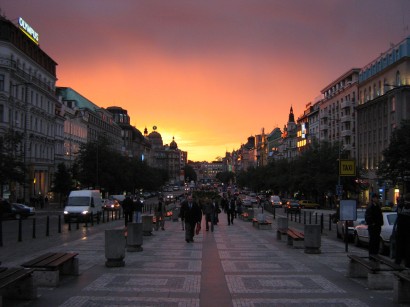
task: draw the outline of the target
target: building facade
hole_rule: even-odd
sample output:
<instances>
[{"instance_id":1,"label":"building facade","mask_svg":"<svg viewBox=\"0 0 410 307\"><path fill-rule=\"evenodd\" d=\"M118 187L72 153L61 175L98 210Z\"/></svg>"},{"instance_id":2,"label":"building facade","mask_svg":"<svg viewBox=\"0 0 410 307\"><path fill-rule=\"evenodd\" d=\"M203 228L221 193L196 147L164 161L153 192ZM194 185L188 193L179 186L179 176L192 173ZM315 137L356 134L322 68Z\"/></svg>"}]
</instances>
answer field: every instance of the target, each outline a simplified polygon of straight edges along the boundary
<instances>
[{"instance_id":1,"label":"building facade","mask_svg":"<svg viewBox=\"0 0 410 307\"><path fill-rule=\"evenodd\" d=\"M19 149L20 158L26 167L24 183L7 185L1 192L4 196L9 196L12 201L19 200L27 202L31 199L43 198L47 195L51 187L56 158L61 160L64 155L64 143L63 139L64 129L63 121L59 113L60 104L55 95L56 73L57 63L41 49L37 41L28 36L15 25L4 17L0 16L0 137L4 137L5 133L21 133L24 137Z\"/></svg>"},{"instance_id":2,"label":"building facade","mask_svg":"<svg viewBox=\"0 0 410 307\"><path fill-rule=\"evenodd\" d=\"M382 161L383 157L383 150L389 146L392 131L399 126L401 121L406 119L410 119L410 36L396 45L392 46L373 61L360 70L359 79L359 104L357 107L357 136L358 146L357 161L363 168L365 172L365 179L369 180L370 186L369 192L379 192L385 202L394 202L401 191L399 186L391 187L388 182L384 182L377 177L377 171L378 163Z\"/></svg>"}]
</instances>

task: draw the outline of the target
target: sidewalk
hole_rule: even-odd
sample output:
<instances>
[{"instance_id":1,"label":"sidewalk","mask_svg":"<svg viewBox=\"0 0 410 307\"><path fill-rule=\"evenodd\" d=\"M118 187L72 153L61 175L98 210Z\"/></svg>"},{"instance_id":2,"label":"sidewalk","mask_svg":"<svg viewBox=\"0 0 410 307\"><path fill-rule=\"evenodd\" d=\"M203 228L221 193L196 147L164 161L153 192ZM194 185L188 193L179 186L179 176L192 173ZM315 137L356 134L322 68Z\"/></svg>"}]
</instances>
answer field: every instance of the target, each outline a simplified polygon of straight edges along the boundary
<instances>
[{"instance_id":1,"label":"sidewalk","mask_svg":"<svg viewBox=\"0 0 410 307\"><path fill-rule=\"evenodd\" d=\"M223 212L214 232L206 232L204 224L200 234L196 236L194 243L186 243L180 222L166 221L165 231L153 231L153 236L144 236L143 252L126 252L125 266L118 268L105 268L104 241L104 232L93 234L85 238L74 240L68 243L19 256L4 262L2 266L18 266L23 262L47 251L71 251L79 253L80 265L80 277L63 277L58 288L39 288L39 298L34 301L5 301L5 306L201 306L385 306L399 306L392 301L392 290L375 291L367 289L365 281L354 279L350 279L345 276L348 262L343 243L322 236L322 253L317 255L305 254L303 249L294 249L276 240L276 221L272 222L273 230L259 230L253 227L251 223L236 219L233 225L227 226L226 216ZM366 254L365 250L349 246L349 253ZM122 227L124 221L118 221L113 227Z\"/></svg>"}]
</instances>

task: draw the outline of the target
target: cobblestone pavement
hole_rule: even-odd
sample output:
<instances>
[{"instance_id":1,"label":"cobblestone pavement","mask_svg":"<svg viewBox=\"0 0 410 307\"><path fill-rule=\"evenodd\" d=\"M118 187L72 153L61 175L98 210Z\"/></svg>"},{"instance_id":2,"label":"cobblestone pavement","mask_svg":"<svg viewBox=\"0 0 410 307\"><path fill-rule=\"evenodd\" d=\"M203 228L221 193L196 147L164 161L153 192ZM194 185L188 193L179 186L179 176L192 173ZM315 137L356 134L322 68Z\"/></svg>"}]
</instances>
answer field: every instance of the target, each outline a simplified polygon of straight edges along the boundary
<instances>
[{"instance_id":1,"label":"cobblestone pavement","mask_svg":"<svg viewBox=\"0 0 410 307\"><path fill-rule=\"evenodd\" d=\"M227 226L226 215L222 213L214 232L206 232L204 224L194 243L186 243L180 222L166 221L166 231L153 231L153 236L143 236L143 252L126 252L125 267L109 268L105 267L104 232L97 232L60 245L48 246L30 253L21 253L3 262L3 266L16 266L47 251L56 251L79 252L80 276L66 276L61 279L58 288L38 288L38 299L31 301L4 300L4 306L201 306L372 306L394 306L392 290L368 290L365 281L346 277L348 261L343 243L322 236L321 254L306 254L303 249L295 249L276 239L275 220L272 230L258 230L249 222L236 219L233 225ZM366 250L350 247L349 253L366 254ZM111 227L123 227L121 221Z\"/></svg>"}]
</instances>

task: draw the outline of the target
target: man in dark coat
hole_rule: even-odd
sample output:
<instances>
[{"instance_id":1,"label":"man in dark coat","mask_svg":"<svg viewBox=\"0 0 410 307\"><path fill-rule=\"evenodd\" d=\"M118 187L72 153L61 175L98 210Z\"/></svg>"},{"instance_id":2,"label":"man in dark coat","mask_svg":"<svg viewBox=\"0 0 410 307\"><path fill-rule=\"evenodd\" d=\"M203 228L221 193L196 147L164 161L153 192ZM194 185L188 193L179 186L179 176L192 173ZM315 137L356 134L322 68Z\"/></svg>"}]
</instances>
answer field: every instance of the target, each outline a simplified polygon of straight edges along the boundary
<instances>
[{"instance_id":1,"label":"man in dark coat","mask_svg":"<svg viewBox=\"0 0 410 307\"><path fill-rule=\"evenodd\" d=\"M401 264L403 260L406 267L410 269L410 193L407 193L404 197L404 199L400 199L398 206L397 212L396 229L396 251L395 264Z\"/></svg>"},{"instance_id":2,"label":"man in dark coat","mask_svg":"<svg viewBox=\"0 0 410 307\"><path fill-rule=\"evenodd\" d=\"M125 226L127 226L128 222L132 222L132 216L134 203L131 197L131 193L127 193L127 195L123 201L122 204L124 214L125 222Z\"/></svg>"},{"instance_id":3,"label":"man in dark coat","mask_svg":"<svg viewBox=\"0 0 410 307\"><path fill-rule=\"evenodd\" d=\"M187 243L192 242L193 242L194 233L196 224L200 223L202 218L202 214L201 210L196 202L193 201L193 199L192 195L188 195L187 200L182 203L181 205L180 216L183 221L184 221L185 225L185 239Z\"/></svg>"},{"instance_id":4,"label":"man in dark coat","mask_svg":"<svg viewBox=\"0 0 410 307\"><path fill-rule=\"evenodd\" d=\"M381 228L383 224L383 217L380 205L379 204L379 197L377 193L372 193L371 197L371 201L365 213L365 220L368 226L369 240L369 255L375 255L379 253L380 236L381 232Z\"/></svg>"}]
</instances>

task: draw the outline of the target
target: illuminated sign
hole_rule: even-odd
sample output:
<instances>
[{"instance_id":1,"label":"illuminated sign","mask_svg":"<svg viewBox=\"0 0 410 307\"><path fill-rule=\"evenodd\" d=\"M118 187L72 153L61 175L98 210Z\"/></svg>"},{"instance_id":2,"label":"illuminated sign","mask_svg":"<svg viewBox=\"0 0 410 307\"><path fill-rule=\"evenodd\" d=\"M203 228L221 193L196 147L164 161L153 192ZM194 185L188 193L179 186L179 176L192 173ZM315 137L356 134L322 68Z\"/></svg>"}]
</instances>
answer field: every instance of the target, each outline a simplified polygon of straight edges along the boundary
<instances>
[{"instance_id":1,"label":"illuminated sign","mask_svg":"<svg viewBox=\"0 0 410 307\"><path fill-rule=\"evenodd\" d=\"M39 34L27 23L22 19L24 18L19 17L18 23L20 28L31 40L37 44L39 44Z\"/></svg>"},{"instance_id":2,"label":"illuminated sign","mask_svg":"<svg viewBox=\"0 0 410 307\"><path fill-rule=\"evenodd\" d=\"M355 160L340 160L340 166L339 175L342 176L355 176L356 174Z\"/></svg>"}]
</instances>

